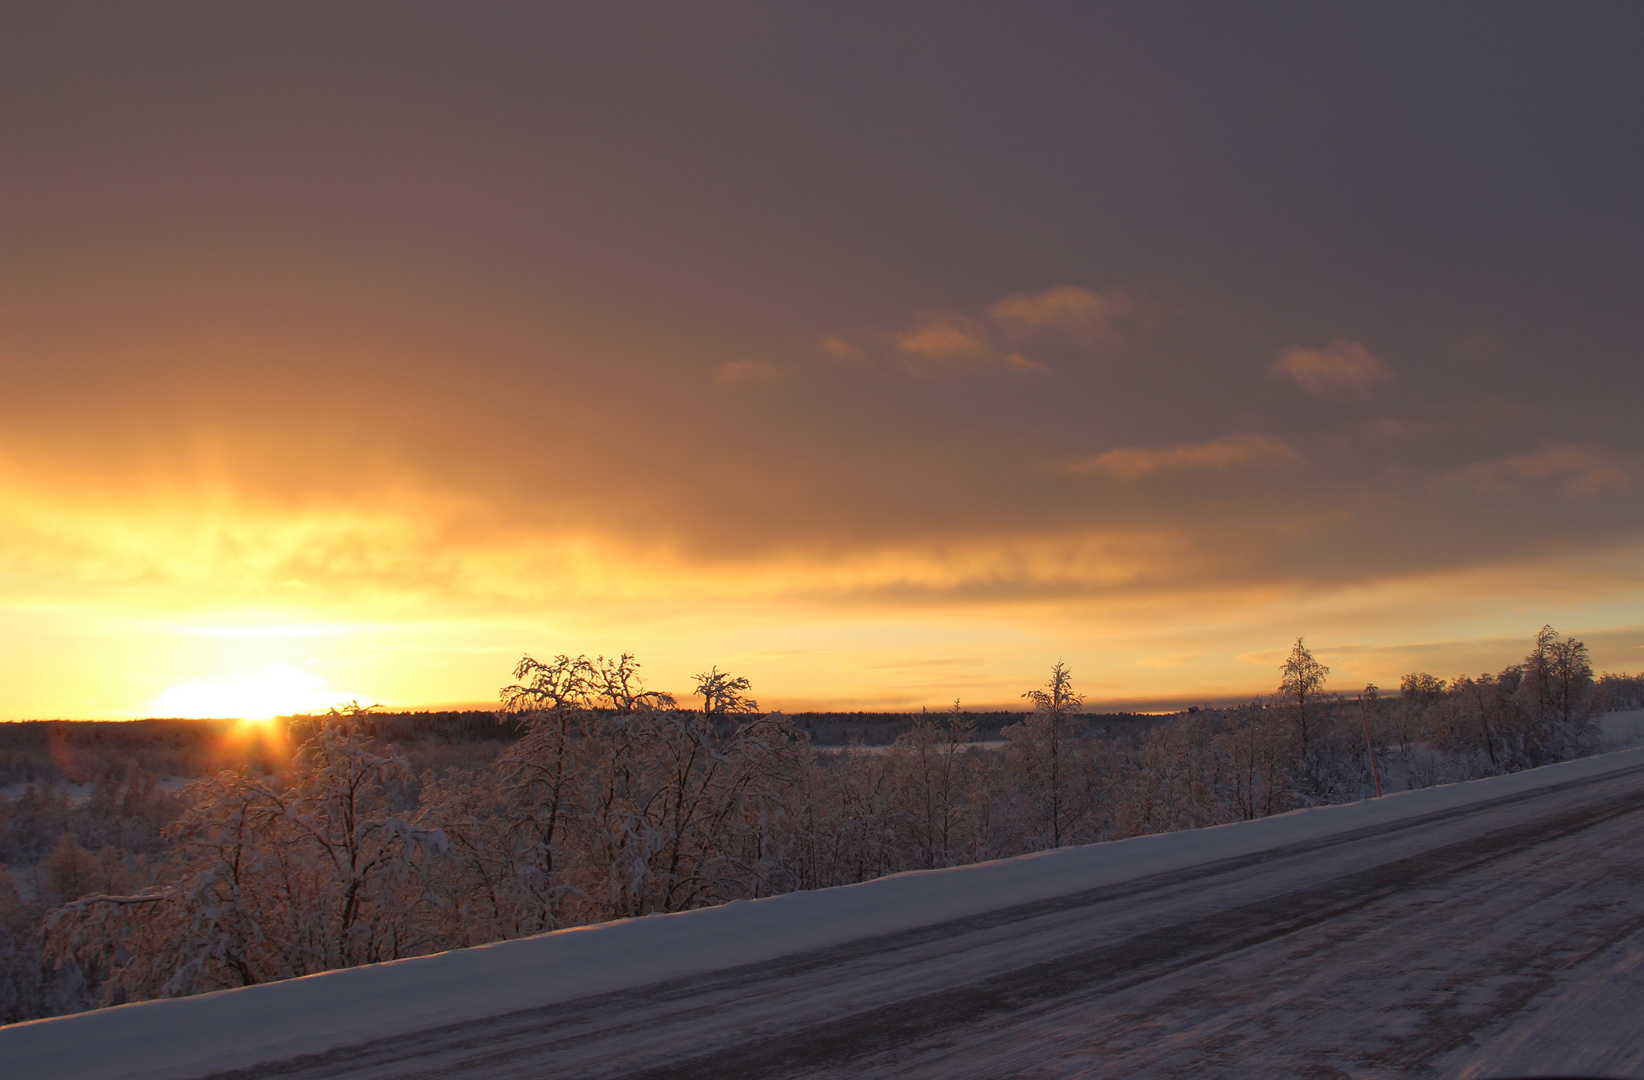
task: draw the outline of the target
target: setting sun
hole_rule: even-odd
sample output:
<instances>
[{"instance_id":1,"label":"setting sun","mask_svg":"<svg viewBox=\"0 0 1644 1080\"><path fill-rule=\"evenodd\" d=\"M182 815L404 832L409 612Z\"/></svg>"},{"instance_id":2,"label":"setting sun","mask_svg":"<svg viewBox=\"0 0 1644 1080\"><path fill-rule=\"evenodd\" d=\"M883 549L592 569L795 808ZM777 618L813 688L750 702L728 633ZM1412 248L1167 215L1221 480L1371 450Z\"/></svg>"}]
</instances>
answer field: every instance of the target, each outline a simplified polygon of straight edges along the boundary
<instances>
[{"instance_id":1,"label":"setting sun","mask_svg":"<svg viewBox=\"0 0 1644 1080\"><path fill-rule=\"evenodd\" d=\"M249 720L267 720L277 716L326 710L342 699L323 679L291 664L274 664L257 673L228 678L202 678L168 688L147 704L152 715L193 719L230 718Z\"/></svg>"}]
</instances>

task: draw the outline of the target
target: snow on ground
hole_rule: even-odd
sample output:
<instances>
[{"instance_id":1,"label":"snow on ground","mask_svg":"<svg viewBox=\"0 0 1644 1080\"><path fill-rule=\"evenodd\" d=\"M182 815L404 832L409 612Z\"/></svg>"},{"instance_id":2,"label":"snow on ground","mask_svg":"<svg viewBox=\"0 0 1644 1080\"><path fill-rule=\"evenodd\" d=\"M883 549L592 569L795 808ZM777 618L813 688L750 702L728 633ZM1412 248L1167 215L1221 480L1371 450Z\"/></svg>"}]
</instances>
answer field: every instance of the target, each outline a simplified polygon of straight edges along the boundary
<instances>
[{"instance_id":1,"label":"snow on ground","mask_svg":"<svg viewBox=\"0 0 1644 1080\"><path fill-rule=\"evenodd\" d=\"M1599 753L1607 753L1644 743L1644 709L1610 713L1598 719L1599 738Z\"/></svg>"},{"instance_id":2,"label":"snow on ground","mask_svg":"<svg viewBox=\"0 0 1644 1080\"><path fill-rule=\"evenodd\" d=\"M93 783L72 783L62 780L37 780L16 783L0 787L0 796L13 801L22 797L31 787L41 791L59 792L67 796L70 803L74 805L84 804L96 789ZM192 777L165 776L158 779L156 786L160 791L175 792L197 779Z\"/></svg>"},{"instance_id":3,"label":"snow on ground","mask_svg":"<svg viewBox=\"0 0 1644 1080\"><path fill-rule=\"evenodd\" d=\"M1510 795L1644 765L1644 746L1500 777L1389 795L1383 799L1304 810L1251 822L1051 851L967 867L906 873L855 885L571 929L526 939L182 999L146 1002L0 1028L0 1057L8 1075L50 1080L90 1077L160 1080L240 1067L696 974L919 927L1020 904L1460 808ZM1618 740L1635 738L1638 725L1624 717L1613 725Z\"/></svg>"},{"instance_id":4,"label":"snow on ground","mask_svg":"<svg viewBox=\"0 0 1644 1080\"><path fill-rule=\"evenodd\" d=\"M0 787L0 796L13 801L22 797L31 787L42 792L51 791L64 793L72 805L84 803L91 795L94 787L91 783L73 784L65 781L41 781L21 782Z\"/></svg>"},{"instance_id":5,"label":"snow on ground","mask_svg":"<svg viewBox=\"0 0 1644 1080\"><path fill-rule=\"evenodd\" d=\"M857 753L871 756L889 754L894 747L888 745L862 745L856 746L842 745L818 745L814 747L817 751L839 755ZM962 744L962 752L973 749L988 750L1001 750L1008 745L1008 740L998 739L996 740L977 740Z\"/></svg>"}]
</instances>

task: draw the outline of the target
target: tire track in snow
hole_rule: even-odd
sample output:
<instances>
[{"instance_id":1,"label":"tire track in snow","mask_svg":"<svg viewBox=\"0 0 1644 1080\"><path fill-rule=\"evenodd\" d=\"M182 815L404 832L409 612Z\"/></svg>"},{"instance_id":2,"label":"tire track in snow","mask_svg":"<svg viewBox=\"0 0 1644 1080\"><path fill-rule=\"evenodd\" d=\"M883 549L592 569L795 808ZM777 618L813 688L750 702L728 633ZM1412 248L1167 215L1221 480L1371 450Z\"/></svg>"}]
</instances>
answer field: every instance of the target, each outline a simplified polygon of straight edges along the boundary
<instances>
[{"instance_id":1,"label":"tire track in snow","mask_svg":"<svg viewBox=\"0 0 1644 1080\"><path fill-rule=\"evenodd\" d=\"M735 1047L678 1064L624 1074L634 1080L720 1080L731 1077L768 1077L810 1073L929 1040L951 1030L961 1030L1061 999L1109 994L1347 915L1405 891L1431 888L1477 871L1482 865L1561 839L1644 808L1635 794L1546 821L1532 834L1509 828L1338 878L1327 885L1253 903L1159 929L1142 939L1046 961L864 1015ZM1460 1032L1449 1032L1452 1044Z\"/></svg>"}]
</instances>

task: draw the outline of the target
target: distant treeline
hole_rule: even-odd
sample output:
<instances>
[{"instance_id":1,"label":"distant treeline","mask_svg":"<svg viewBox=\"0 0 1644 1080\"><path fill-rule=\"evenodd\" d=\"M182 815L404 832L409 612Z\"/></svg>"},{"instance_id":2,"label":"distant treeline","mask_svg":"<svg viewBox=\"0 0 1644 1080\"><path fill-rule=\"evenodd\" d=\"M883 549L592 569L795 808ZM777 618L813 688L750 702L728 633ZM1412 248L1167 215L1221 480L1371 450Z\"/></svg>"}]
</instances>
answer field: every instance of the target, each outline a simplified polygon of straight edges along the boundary
<instances>
[{"instance_id":1,"label":"distant treeline","mask_svg":"<svg viewBox=\"0 0 1644 1080\"><path fill-rule=\"evenodd\" d=\"M358 714L361 727L370 736L391 741L432 740L463 742L486 740L509 741L518 738L524 728L518 715L494 710L432 711L387 711L375 709ZM293 738L300 740L312 734L325 717L299 715L279 718L277 722L284 725Z\"/></svg>"},{"instance_id":2,"label":"distant treeline","mask_svg":"<svg viewBox=\"0 0 1644 1080\"><path fill-rule=\"evenodd\" d=\"M919 722L933 719L929 711L915 712L806 712L789 714L788 720L816 746L846 746L857 743L866 746L888 746L914 729ZM1085 718L1095 732L1110 735L1135 734L1170 717L1131 713L1085 713ZM1004 729L1020 722L1029 714L1025 711L976 711L960 710L958 714L974 725L974 738L979 741L999 741ZM945 712L941 715L945 720L950 715Z\"/></svg>"},{"instance_id":3,"label":"distant treeline","mask_svg":"<svg viewBox=\"0 0 1644 1080\"><path fill-rule=\"evenodd\" d=\"M130 768L161 776L196 777L247 759L242 755L232 762L224 760L224 735L235 726L235 721L172 719L149 719L133 721L31 721L0 723L0 786L37 782L92 783L100 777L124 776Z\"/></svg>"},{"instance_id":4,"label":"distant treeline","mask_svg":"<svg viewBox=\"0 0 1644 1080\"><path fill-rule=\"evenodd\" d=\"M374 737L395 740L443 739L452 741L487 740L511 741L519 737L526 726L519 713L484 710L448 711L377 711L362 714L360 722L366 732ZM887 746L932 715L926 709L915 712L852 711L846 712L815 711L786 714L786 719L817 746L846 746L856 742L866 746ZM1124 712L1084 714L1095 730L1115 735L1137 733L1176 714L1156 715ZM975 726L976 739L998 740L1004 728L1023 721L1027 710L962 711L962 715ZM280 718L296 738L310 735L322 717L295 716Z\"/></svg>"},{"instance_id":5,"label":"distant treeline","mask_svg":"<svg viewBox=\"0 0 1644 1080\"><path fill-rule=\"evenodd\" d=\"M228 745L224 737L240 725L238 721L154 718L132 721L25 721L0 724L0 787L37 782L91 784L100 777L123 776L133 768L161 777L194 778L243 763L265 774L281 767L280 755L270 746L251 739ZM360 714L358 722L366 735L391 742L510 742L519 738L525 727L521 714L491 710L452 711L371 711ZM853 711L791 713L787 719L816 746L889 746L930 713ZM1135 735L1181 714L1120 713L1085 713L1093 732L1117 737ZM1025 711L966 711L961 715L974 724L976 740L998 741L1004 728L1024 720ZM323 717L294 714L274 721L293 743L309 738Z\"/></svg>"}]
</instances>

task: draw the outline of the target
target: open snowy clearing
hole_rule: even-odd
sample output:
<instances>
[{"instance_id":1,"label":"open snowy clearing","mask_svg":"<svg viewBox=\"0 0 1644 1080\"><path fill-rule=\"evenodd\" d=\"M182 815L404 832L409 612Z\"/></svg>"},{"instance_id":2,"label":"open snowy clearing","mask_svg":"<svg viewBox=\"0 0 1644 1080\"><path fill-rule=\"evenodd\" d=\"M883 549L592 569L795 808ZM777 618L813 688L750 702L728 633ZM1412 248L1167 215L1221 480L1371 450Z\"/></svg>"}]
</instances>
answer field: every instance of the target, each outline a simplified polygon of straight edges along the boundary
<instances>
[{"instance_id":1,"label":"open snowy clearing","mask_svg":"<svg viewBox=\"0 0 1644 1080\"><path fill-rule=\"evenodd\" d=\"M501 1076L1046 1075L1375 1075L1411 1071L1460 1076L1555 1071L1644 1076L1644 784L1644 749L1632 749L1508 776L1198 831L1155 836L550 934L536 938L180 1000L152 1002L0 1028L0 1058L9 1076L189 1078L229 1070L266 1076Z\"/></svg>"}]
</instances>

